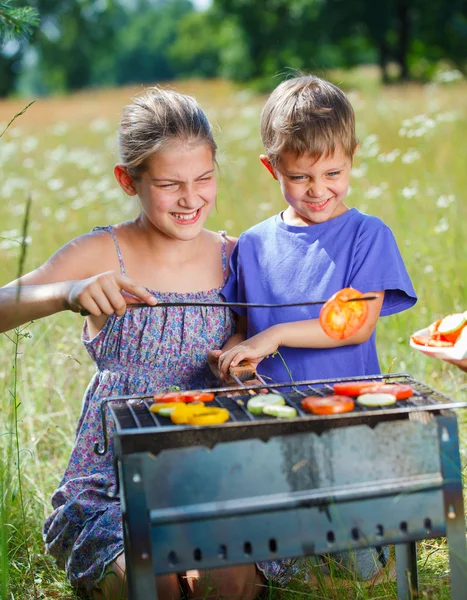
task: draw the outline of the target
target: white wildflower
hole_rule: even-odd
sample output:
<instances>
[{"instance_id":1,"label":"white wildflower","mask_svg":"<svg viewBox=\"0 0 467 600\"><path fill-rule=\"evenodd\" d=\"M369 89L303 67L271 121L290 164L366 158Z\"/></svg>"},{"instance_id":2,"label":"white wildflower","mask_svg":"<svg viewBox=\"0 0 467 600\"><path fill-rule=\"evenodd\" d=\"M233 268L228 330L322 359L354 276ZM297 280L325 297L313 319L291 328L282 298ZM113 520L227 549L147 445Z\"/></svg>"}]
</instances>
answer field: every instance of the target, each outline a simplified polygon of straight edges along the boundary
<instances>
[{"instance_id":1,"label":"white wildflower","mask_svg":"<svg viewBox=\"0 0 467 600\"><path fill-rule=\"evenodd\" d=\"M440 196L436 202L436 206L439 208L446 208L455 201L455 196L452 194L448 195L444 195Z\"/></svg>"},{"instance_id":2,"label":"white wildflower","mask_svg":"<svg viewBox=\"0 0 467 600\"><path fill-rule=\"evenodd\" d=\"M434 228L434 232L438 234L446 232L449 228L448 220L444 217L443 217Z\"/></svg>"},{"instance_id":3,"label":"white wildflower","mask_svg":"<svg viewBox=\"0 0 467 600\"><path fill-rule=\"evenodd\" d=\"M57 191L61 189L63 187L64 183L63 179L56 178L54 179L50 179L47 183L47 187L52 191Z\"/></svg>"},{"instance_id":4,"label":"white wildflower","mask_svg":"<svg viewBox=\"0 0 467 600\"><path fill-rule=\"evenodd\" d=\"M110 123L105 119L103 118L96 118L91 122L89 127L92 132L97 133L102 133L108 131L111 127Z\"/></svg>"},{"instance_id":5,"label":"white wildflower","mask_svg":"<svg viewBox=\"0 0 467 600\"><path fill-rule=\"evenodd\" d=\"M414 187L410 187L406 186L401 191L402 196L406 199L410 199L414 197L417 193L418 189Z\"/></svg>"},{"instance_id":6,"label":"white wildflower","mask_svg":"<svg viewBox=\"0 0 467 600\"><path fill-rule=\"evenodd\" d=\"M21 146L23 153L29 153L36 149L39 143L37 138L33 136L28 136L23 142Z\"/></svg>"},{"instance_id":7,"label":"white wildflower","mask_svg":"<svg viewBox=\"0 0 467 600\"><path fill-rule=\"evenodd\" d=\"M29 157L27 158L25 158L22 164L24 168L29 169L34 168L35 166L35 162L33 158Z\"/></svg>"},{"instance_id":8,"label":"white wildflower","mask_svg":"<svg viewBox=\"0 0 467 600\"><path fill-rule=\"evenodd\" d=\"M401 159L402 163L406 164L410 164L414 162L419 159L420 159L421 155L419 151L414 149L409 149L402 155Z\"/></svg>"},{"instance_id":9,"label":"white wildflower","mask_svg":"<svg viewBox=\"0 0 467 600\"><path fill-rule=\"evenodd\" d=\"M360 178L366 176L368 170L368 166L365 162L361 163L359 167L353 167L351 171L351 176L356 178Z\"/></svg>"}]
</instances>

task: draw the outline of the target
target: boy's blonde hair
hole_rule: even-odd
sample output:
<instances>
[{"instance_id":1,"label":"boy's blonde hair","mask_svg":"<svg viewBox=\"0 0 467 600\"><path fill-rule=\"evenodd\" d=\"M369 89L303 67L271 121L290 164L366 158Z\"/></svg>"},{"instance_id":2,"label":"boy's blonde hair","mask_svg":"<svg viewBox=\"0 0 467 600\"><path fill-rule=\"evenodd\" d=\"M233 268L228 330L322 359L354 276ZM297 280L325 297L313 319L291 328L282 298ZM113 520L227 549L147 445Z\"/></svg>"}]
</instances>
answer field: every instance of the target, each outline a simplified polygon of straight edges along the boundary
<instances>
[{"instance_id":1,"label":"boy's blonde hair","mask_svg":"<svg viewBox=\"0 0 467 600\"><path fill-rule=\"evenodd\" d=\"M211 126L206 116L193 97L157 87L149 88L142 94L134 98L132 103L124 108L120 126L118 139L121 163L134 179L138 179L146 167L146 162L148 158L172 141L177 140L184 143L206 143L210 148L215 159L217 147L214 140Z\"/></svg>"},{"instance_id":2,"label":"boy's blonde hair","mask_svg":"<svg viewBox=\"0 0 467 600\"><path fill-rule=\"evenodd\" d=\"M284 81L271 93L261 113L261 134L266 153L272 165L277 166L283 152L290 152L299 156L308 154L315 158L332 155L338 146L341 146L346 155L352 160L358 141L355 134L355 115L349 100L341 89L327 81L312 75L306 75Z\"/></svg>"}]
</instances>

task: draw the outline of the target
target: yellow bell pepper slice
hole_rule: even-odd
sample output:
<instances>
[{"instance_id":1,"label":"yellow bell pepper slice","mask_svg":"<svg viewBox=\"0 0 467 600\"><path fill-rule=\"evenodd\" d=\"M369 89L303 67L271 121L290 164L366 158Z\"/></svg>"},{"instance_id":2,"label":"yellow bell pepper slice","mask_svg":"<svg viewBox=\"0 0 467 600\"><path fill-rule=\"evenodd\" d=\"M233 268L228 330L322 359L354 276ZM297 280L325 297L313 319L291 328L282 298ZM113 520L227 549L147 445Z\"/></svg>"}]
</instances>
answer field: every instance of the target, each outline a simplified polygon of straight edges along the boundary
<instances>
[{"instance_id":1,"label":"yellow bell pepper slice","mask_svg":"<svg viewBox=\"0 0 467 600\"><path fill-rule=\"evenodd\" d=\"M176 402L170 402L166 403L154 403L154 404L150 406L149 411L157 414L161 409L171 409L176 407L180 405L180 403Z\"/></svg>"},{"instance_id":2,"label":"yellow bell pepper slice","mask_svg":"<svg viewBox=\"0 0 467 600\"><path fill-rule=\"evenodd\" d=\"M174 424L187 424L191 423L191 418L197 411L204 410L204 403L194 404L186 404L178 403L176 407L173 410L170 416L171 419Z\"/></svg>"},{"instance_id":3,"label":"yellow bell pepper slice","mask_svg":"<svg viewBox=\"0 0 467 600\"><path fill-rule=\"evenodd\" d=\"M203 409L192 414L189 423L193 425L212 425L221 424L225 422L229 419L230 415L228 410L223 408L207 407Z\"/></svg>"}]
</instances>

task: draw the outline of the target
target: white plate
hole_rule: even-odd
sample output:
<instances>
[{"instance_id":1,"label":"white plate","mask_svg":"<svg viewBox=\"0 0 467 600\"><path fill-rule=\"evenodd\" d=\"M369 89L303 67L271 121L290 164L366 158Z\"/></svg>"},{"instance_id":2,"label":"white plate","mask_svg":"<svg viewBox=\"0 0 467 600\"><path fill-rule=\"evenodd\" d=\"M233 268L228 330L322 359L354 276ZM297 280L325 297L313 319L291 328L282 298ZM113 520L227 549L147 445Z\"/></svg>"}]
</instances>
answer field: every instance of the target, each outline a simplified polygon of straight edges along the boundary
<instances>
[{"instance_id":1,"label":"white plate","mask_svg":"<svg viewBox=\"0 0 467 600\"><path fill-rule=\"evenodd\" d=\"M442 359L447 359L460 360L467 357L467 327L464 327L455 345L451 347L447 347L443 348L439 347L424 346L416 344L410 338L410 346L415 349L429 356ZM413 335L429 336L428 328L425 328L414 333Z\"/></svg>"}]
</instances>

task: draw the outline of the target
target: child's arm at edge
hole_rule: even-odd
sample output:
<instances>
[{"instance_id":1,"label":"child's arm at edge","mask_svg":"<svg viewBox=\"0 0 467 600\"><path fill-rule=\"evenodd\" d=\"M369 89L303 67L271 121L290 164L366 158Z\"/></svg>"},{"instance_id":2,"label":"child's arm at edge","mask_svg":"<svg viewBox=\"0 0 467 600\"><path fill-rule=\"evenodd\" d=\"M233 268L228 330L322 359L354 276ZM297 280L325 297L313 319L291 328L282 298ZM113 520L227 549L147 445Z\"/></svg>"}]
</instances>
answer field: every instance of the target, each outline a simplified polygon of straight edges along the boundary
<instances>
[{"instance_id":1,"label":"child's arm at edge","mask_svg":"<svg viewBox=\"0 0 467 600\"><path fill-rule=\"evenodd\" d=\"M381 310L384 298L384 292L368 292L379 295L377 299L368 303L368 317L365 323L355 334L344 340L335 340L326 335L317 319L277 324L254 336L238 343L232 347L231 341L235 335L230 338L219 356L219 369L223 377L227 376L229 368L236 365L242 360L247 359L256 366L264 357L272 354L281 346L297 348L332 348L363 343L369 339L375 329Z\"/></svg>"}]
</instances>

